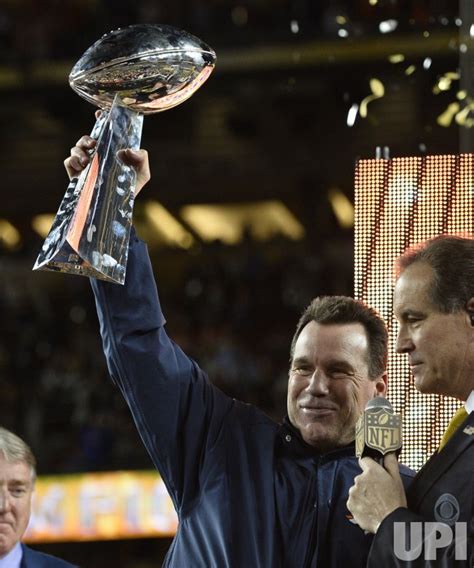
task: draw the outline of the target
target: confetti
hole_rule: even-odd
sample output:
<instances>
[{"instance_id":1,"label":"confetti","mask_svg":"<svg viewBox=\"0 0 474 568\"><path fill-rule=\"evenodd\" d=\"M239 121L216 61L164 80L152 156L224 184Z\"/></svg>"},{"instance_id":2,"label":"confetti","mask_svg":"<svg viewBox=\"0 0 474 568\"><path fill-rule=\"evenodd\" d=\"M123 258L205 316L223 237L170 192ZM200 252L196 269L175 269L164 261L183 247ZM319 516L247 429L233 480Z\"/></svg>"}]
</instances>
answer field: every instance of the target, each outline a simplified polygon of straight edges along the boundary
<instances>
[{"instance_id":1,"label":"confetti","mask_svg":"<svg viewBox=\"0 0 474 568\"><path fill-rule=\"evenodd\" d=\"M460 108L459 103L455 102L450 104L442 114L437 117L437 123L441 126L445 127L449 127L454 117L459 111Z\"/></svg>"},{"instance_id":2,"label":"confetti","mask_svg":"<svg viewBox=\"0 0 474 568\"><path fill-rule=\"evenodd\" d=\"M416 70L416 66L414 65L410 65L410 66L406 68L405 73L408 76L412 75L415 71Z\"/></svg>"},{"instance_id":3,"label":"confetti","mask_svg":"<svg viewBox=\"0 0 474 568\"><path fill-rule=\"evenodd\" d=\"M397 63L402 62L405 60L405 56L402 54L393 54L389 56L388 59L390 63Z\"/></svg>"},{"instance_id":4,"label":"confetti","mask_svg":"<svg viewBox=\"0 0 474 568\"><path fill-rule=\"evenodd\" d=\"M423 61L423 67L426 71L427 70L431 67L432 61L433 60L429 57L426 57Z\"/></svg>"},{"instance_id":5,"label":"confetti","mask_svg":"<svg viewBox=\"0 0 474 568\"><path fill-rule=\"evenodd\" d=\"M465 126L469 128L472 126L473 120L470 116L471 111L474 111L474 101L471 100L465 107L456 114L455 119L456 123L461 126ZM458 104L457 102L452 104Z\"/></svg>"},{"instance_id":6,"label":"confetti","mask_svg":"<svg viewBox=\"0 0 474 568\"><path fill-rule=\"evenodd\" d=\"M383 83L379 79L373 78L370 81L370 86L372 94L364 98L360 105L359 109L359 113L362 118L365 118L367 115L367 107L370 102L379 98L383 97L385 93L385 89Z\"/></svg>"},{"instance_id":7,"label":"confetti","mask_svg":"<svg viewBox=\"0 0 474 568\"><path fill-rule=\"evenodd\" d=\"M398 21L394 19L388 19L390 20L386 20L379 23L379 31L382 33L389 33L394 31L398 26Z\"/></svg>"},{"instance_id":8,"label":"confetti","mask_svg":"<svg viewBox=\"0 0 474 568\"><path fill-rule=\"evenodd\" d=\"M357 115L359 108L359 107L355 102L351 107L348 112L347 119L347 124L350 128L354 125Z\"/></svg>"}]
</instances>

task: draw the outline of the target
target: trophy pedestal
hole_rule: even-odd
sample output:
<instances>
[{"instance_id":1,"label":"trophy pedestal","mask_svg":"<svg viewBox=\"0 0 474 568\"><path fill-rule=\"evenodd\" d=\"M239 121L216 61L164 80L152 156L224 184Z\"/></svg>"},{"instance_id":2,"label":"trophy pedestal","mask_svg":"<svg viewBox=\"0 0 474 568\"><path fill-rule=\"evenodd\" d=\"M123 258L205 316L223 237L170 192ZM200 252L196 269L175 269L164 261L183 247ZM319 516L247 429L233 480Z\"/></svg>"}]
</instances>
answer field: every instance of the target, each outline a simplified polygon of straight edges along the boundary
<instances>
[{"instance_id":1,"label":"trophy pedestal","mask_svg":"<svg viewBox=\"0 0 474 568\"><path fill-rule=\"evenodd\" d=\"M32 270L49 270L82 275L123 284L125 279L129 240L132 221L136 175L134 169L122 163L117 156L118 151L125 148L138 149L140 145L143 120L143 115L124 106L117 95L109 112L102 113L90 135L98 140L89 164L78 178L71 180L49 233Z\"/></svg>"}]
</instances>

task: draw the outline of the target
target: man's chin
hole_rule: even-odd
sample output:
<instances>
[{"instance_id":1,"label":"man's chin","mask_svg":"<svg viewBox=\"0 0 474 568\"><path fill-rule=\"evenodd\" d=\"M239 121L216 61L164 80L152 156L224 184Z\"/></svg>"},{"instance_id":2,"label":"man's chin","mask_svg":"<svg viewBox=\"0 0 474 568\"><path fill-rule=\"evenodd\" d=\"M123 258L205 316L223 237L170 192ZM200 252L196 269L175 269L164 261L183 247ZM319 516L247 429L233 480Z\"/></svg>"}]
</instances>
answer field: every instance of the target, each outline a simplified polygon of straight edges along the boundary
<instances>
[{"instance_id":1,"label":"man's chin","mask_svg":"<svg viewBox=\"0 0 474 568\"><path fill-rule=\"evenodd\" d=\"M423 394L437 394L436 385L430 378L423 375L414 378L414 385L417 390L418 391Z\"/></svg>"},{"instance_id":2,"label":"man's chin","mask_svg":"<svg viewBox=\"0 0 474 568\"><path fill-rule=\"evenodd\" d=\"M322 432L318 432L319 430L312 425L312 427L299 430L303 438L306 443L314 448L319 451L326 451L335 447L336 445L336 437L334 433Z\"/></svg>"}]
</instances>

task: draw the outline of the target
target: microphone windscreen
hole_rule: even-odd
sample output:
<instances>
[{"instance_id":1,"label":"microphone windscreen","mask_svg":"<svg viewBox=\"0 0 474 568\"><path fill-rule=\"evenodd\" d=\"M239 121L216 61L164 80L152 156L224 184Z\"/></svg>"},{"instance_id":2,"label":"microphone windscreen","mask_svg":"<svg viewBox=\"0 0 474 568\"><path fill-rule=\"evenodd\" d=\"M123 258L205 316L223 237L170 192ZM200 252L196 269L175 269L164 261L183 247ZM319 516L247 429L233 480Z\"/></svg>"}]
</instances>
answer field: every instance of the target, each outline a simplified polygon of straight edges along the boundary
<instances>
[{"instance_id":1,"label":"microphone windscreen","mask_svg":"<svg viewBox=\"0 0 474 568\"><path fill-rule=\"evenodd\" d=\"M383 397L377 397L370 400L367 404L365 409L356 424L356 433L355 440L357 458L368 456L380 461L386 453L393 452L400 453L402 445L402 430L401 415L395 414L390 401Z\"/></svg>"}]
</instances>

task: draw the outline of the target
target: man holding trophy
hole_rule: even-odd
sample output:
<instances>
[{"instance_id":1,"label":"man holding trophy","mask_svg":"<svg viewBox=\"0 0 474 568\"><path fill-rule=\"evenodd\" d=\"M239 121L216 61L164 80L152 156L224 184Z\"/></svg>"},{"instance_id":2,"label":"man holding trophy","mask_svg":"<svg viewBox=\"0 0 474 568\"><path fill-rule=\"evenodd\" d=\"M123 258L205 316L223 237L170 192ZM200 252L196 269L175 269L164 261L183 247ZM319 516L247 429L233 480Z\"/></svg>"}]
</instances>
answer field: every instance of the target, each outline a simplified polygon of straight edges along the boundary
<instances>
[{"instance_id":1,"label":"man holding trophy","mask_svg":"<svg viewBox=\"0 0 474 568\"><path fill-rule=\"evenodd\" d=\"M386 394L387 331L379 315L364 304L347 297L324 297L313 300L301 318L292 342L288 389L288 415L280 425L256 408L228 397L209 382L204 372L167 335L146 244L138 239L130 226L133 200L150 177L147 151L137 149L137 127L133 129L131 146L114 132L114 120L122 121L121 134L136 117L128 117L123 104L148 112L181 102L205 80L214 61L211 50L195 39L184 47L179 33L166 27L146 31L143 26L125 32L120 43L114 31L89 49L72 80L86 99L101 102L115 90L111 111L99 115L93 136L82 136L64 162L71 182L58 216L35 267L91 276L110 375L125 397L144 443L169 492L179 517L179 529L163 565L178 567L287 568L365 566L372 538L352 523L346 504L349 489L360 470L354 451L355 424L370 399ZM413 473L401 466L402 479L408 486ZM140 41L146 62L131 53ZM122 49L120 57L111 58L108 49ZM145 89L140 82L144 75L148 78ZM105 45L106 55L97 55Z\"/></svg>"}]
</instances>

